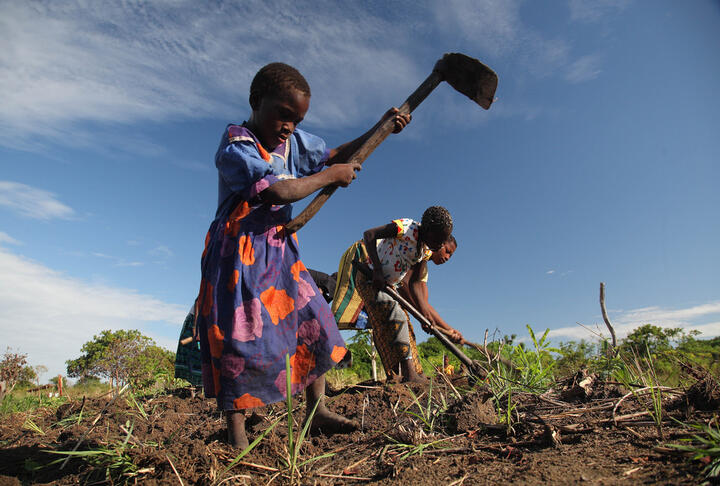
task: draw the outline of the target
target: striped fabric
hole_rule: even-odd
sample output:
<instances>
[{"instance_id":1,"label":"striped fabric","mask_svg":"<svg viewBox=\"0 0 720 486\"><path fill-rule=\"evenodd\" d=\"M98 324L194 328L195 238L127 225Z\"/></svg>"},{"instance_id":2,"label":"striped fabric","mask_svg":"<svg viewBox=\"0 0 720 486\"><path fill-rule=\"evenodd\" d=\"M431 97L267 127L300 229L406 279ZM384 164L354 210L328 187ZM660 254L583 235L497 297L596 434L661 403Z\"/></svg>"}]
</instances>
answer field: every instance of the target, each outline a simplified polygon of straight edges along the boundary
<instances>
[{"instance_id":1,"label":"striped fabric","mask_svg":"<svg viewBox=\"0 0 720 486\"><path fill-rule=\"evenodd\" d=\"M358 272L352 265L352 260L357 260L363 262L369 262L367 251L363 242L359 240L349 247L343 255L340 261L337 277L337 282L331 308L339 329L356 329L355 325L359 314L363 307L363 303L361 298L356 289L356 283Z\"/></svg>"}]
</instances>

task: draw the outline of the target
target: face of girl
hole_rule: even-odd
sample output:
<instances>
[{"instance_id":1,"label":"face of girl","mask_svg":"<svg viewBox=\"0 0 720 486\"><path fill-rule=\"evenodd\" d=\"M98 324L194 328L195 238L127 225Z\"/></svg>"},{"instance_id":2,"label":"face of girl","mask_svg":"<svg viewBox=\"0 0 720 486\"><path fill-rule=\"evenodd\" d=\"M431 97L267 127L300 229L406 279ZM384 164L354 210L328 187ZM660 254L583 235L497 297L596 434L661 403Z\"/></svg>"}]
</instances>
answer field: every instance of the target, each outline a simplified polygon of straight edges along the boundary
<instances>
[{"instance_id":1,"label":"face of girl","mask_svg":"<svg viewBox=\"0 0 720 486\"><path fill-rule=\"evenodd\" d=\"M421 227L421 233L420 237L422 241L426 244L428 248L434 252L440 250L450 235L449 230L447 233L440 231L441 232L427 233L423 232Z\"/></svg>"},{"instance_id":2,"label":"face of girl","mask_svg":"<svg viewBox=\"0 0 720 486\"><path fill-rule=\"evenodd\" d=\"M447 262L453 254L457 247L456 243L448 241L437 251L433 252L431 259L436 265L439 265Z\"/></svg>"},{"instance_id":3,"label":"face of girl","mask_svg":"<svg viewBox=\"0 0 720 486\"><path fill-rule=\"evenodd\" d=\"M259 139L265 149L271 151L286 141L288 137L292 134L297 126L304 118L309 108L310 97L296 89L291 89L277 95L267 95L261 98L258 107L254 110L250 122L250 128Z\"/></svg>"}]
</instances>

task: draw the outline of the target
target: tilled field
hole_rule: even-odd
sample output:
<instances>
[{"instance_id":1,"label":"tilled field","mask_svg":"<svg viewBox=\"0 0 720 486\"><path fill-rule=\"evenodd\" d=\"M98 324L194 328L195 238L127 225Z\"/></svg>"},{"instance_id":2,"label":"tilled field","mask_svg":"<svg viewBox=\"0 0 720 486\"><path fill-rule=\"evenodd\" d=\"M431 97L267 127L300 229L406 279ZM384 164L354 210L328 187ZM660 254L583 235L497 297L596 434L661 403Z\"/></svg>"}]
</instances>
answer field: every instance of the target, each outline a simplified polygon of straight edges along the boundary
<instances>
[{"instance_id":1,"label":"tilled field","mask_svg":"<svg viewBox=\"0 0 720 486\"><path fill-rule=\"evenodd\" d=\"M481 385L470 390L464 378L439 380L430 387L368 383L329 393L329 408L362 423L362 429L351 434L309 437L294 456L289 453L287 410L280 404L259 409L248 421L251 442L277 420L277 424L253 450L227 469L238 453L224 442L224 422L213 401L191 396L187 390L178 390L172 395L136 398L128 392L117 399L87 399L66 403L56 410L42 409L6 417L0 425L0 484L291 484L413 484L417 485L464 484L699 484L701 465L665 446L690 436L693 431L671 419L687 422L708 422L713 412L700 410L717 405L703 403L696 390L669 390L665 392L662 435L650 418L647 402L634 395L626 396L613 384L595 383L594 389L578 388L581 376L557 385L556 390L543 394L514 394L510 428L498 422L498 408ZM293 416L296 422L304 416L304 404L297 401ZM76 448L78 452L61 467L68 455L52 453ZM295 460L296 472L287 465Z\"/></svg>"}]
</instances>

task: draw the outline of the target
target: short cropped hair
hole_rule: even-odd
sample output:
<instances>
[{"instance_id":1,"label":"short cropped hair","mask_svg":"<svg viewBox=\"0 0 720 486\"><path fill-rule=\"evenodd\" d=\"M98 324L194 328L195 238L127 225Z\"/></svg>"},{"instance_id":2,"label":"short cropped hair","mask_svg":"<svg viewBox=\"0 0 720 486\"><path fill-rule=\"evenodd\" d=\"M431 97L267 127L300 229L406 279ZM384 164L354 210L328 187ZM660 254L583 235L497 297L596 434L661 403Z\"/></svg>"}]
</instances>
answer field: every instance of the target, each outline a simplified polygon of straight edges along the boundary
<instances>
[{"instance_id":1,"label":"short cropped hair","mask_svg":"<svg viewBox=\"0 0 720 486\"><path fill-rule=\"evenodd\" d=\"M440 233L451 234L453 227L453 220L448 210L441 206L431 206L422 214L421 225L424 231L432 233Z\"/></svg>"},{"instance_id":2,"label":"short cropped hair","mask_svg":"<svg viewBox=\"0 0 720 486\"><path fill-rule=\"evenodd\" d=\"M250 104L252 109L257 109L262 98L268 95L276 95L290 89L296 89L303 93L309 97L311 93L309 85L306 80L300 72L292 66L279 62L275 62L266 65L258 71L252 81L250 88Z\"/></svg>"}]
</instances>

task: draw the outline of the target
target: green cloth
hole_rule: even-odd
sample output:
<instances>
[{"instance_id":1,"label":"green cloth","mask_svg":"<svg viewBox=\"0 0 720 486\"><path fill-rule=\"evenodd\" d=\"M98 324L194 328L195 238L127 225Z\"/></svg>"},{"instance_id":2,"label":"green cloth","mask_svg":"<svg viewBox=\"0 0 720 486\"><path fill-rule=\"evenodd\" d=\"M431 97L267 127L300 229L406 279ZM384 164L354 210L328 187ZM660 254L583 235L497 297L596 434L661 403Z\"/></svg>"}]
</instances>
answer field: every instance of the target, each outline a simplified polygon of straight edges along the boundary
<instances>
[{"instance_id":1,"label":"green cloth","mask_svg":"<svg viewBox=\"0 0 720 486\"><path fill-rule=\"evenodd\" d=\"M186 380L196 387L202 387L201 354L199 341L194 341L186 345L180 344L180 341L188 337L192 337L194 332L195 323L194 306L193 306L185 319L179 339L175 363L175 378L181 378Z\"/></svg>"}]
</instances>

